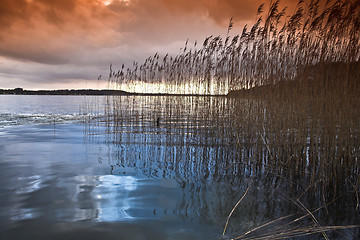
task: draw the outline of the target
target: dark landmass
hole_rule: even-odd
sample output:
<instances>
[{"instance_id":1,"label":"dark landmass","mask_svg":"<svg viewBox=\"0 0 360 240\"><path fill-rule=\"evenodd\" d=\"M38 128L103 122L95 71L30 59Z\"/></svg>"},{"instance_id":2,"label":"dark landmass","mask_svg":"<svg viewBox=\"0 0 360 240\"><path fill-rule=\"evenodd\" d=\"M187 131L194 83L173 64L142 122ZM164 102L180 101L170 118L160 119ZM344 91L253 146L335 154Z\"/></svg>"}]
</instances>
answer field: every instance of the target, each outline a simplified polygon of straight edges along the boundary
<instances>
[{"instance_id":1,"label":"dark landmass","mask_svg":"<svg viewBox=\"0 0 360 240\"><path fill-rule=\"evenodd\" d=\"M131 93L119 90L97 90L87 89L75 90L71 89L55 90L25 90L21 88L17 88L13 89L0 89L0 94L17 95L130 95Z\"/></svg>"},{"instance_id":2,"label":"dark landmass","mask_svg":"<svg viewBox=\"0 0 360 240\"><path fill-rule=\"evenodd\" d=\"M72 90L67 89L59 90L25 90L21 88L16 88L14 89L0 89L0 96L1 94L12 95L82 95L105 96L115 96L122 95L145 96L210 96L208 95L186 94L176 94L156 93L136 93L128 92L120 90L102 90L84 89L78 90L70 89ZM222 95L210 95L213 96L224 96Z\"/></svg>"},{"instance_id":3,"label":"dark landmass","mask_svg":"<svg viewBox=\"0 0 360 240\"><path fill-rule=\"evenodd\" d=\"M298 83L296 82L280 82L280 83L257 86L247 89L242 89L230 91L227 95L229 97L253 98L260 98L262 97L272 95L270 96L279 95L288 95L293 93L297 91L296 90L300 88Z\"/></svg>"},{"instance_id":4,"label":"dark landmass","mask_svg":"<svg viewBox=\"0 0 360 240\"><path fill-rule=\"evenodd\" d=\"M301 96L310 97L326 97L343 96L360 97L360 61L348 63L338 62L321 63L303 67L301 71L299 70L295 79L290 81L279 81L273 84L267 84L253 87L249 89L243 89L230 91L227 96L231 97L254 98L279 97L292 98L297 98Z\"/></svg>"}]
</instances>

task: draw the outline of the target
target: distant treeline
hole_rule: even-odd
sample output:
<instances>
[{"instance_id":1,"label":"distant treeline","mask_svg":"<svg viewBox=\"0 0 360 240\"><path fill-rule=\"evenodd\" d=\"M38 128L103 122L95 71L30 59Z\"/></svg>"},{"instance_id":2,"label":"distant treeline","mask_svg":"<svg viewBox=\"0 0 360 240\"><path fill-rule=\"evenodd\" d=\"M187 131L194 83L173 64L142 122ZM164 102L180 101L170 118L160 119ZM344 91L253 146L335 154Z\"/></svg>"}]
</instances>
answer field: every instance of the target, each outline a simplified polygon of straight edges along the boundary
<instances>
[{"instance_id":1,"label":"distant treeline","mask_svg":"<svg viewBox=\"0 0 360 240\"><path fill-rule=\"evenodd\" d=\"M72 89L54 90L25 90L21 88L16 88L14 89L0 89L0 94L6 94L27 95L130 95L131 93L119 90L98 90L88 89L76 90Z\"/></svg>"},{"instance_id":2,"label":"distant treeline","mask_svg":"<svg viewBox=\"0 0 360 240\"><path fill-rule=\"evenodd\" d=\"M13 89L0 89L0 95L2 94L15 95L77 95L110 96L130 95L143 96L204 96L206 95L194 94L178 94L156 93L142 93L128 92L120 90L100 90L86 89L76 90L72 89L52 90L25 90L21 88L17 88Z\"/></svg>"}]
</instances>

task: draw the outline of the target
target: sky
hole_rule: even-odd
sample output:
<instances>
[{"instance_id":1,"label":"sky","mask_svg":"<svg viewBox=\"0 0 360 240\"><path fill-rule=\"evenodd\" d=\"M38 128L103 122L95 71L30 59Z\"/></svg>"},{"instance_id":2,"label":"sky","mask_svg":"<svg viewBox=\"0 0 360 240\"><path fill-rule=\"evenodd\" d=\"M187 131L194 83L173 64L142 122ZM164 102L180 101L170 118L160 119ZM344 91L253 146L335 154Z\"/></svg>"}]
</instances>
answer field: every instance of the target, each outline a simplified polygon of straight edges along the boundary
<instances>
[{"instance_id":1,"label":"sky","mask_svg":"<svg viewBox=\"0 0 360 240\"><path fill-rule=\"evenodd\" d=\"M267 0L92 0L0 0L0 89L6 89L20 87L26 89L65 89L106 88L106 82L110 64L114 64L114 69L119 68L123 63L127 66L131 66L133 61L142 62L146 57L151 56L158 52L161 56L167 53L176 55L188 39L191 44L197 41L201 44L207 36L226 35L230 18L233 17L234 26L231 33L235 35L240 33L244 24L250 24L254 23L258 6ZM282 1L283 5L295 5L298 0L286 0L289 2ZM104 81L97 80L100 74Z\"/></svg>"}]
</instances>

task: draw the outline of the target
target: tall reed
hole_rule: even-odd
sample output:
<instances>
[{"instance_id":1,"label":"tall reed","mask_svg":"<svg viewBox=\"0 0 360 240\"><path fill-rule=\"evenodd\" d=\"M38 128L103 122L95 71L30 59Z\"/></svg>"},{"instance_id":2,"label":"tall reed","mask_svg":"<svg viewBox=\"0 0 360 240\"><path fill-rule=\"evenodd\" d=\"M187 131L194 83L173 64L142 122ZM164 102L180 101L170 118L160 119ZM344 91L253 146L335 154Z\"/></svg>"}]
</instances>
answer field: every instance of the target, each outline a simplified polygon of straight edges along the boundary
<instances>
[{"instance_id":1,"label":"tall reed","mask_svg":"<svg viewBox=\"0 0 360 240\"><path fill-rule=\"evenodd\" d=\"M263 223L291 213L297 213L290 219L288 237L293 226L307 229L313 223L309 217L303 221L291 222L306 213L291 201L299 201L310 210L326 229L333 230L339 225L356 224L359 216L360 170L360 110L356 101L334 99L325 101L316 101L312 98L287 101L278 98L266 99L252 99L217 97L143 96L114 96L107 99L105 116L87 121L85 128L91 141L105 141L109 146L109 161L111 174L129 174L140 172L150 177L175 179L185 191L177 213L187 218L202 218L206 221L224 224L231 209L245 191L248 183L252 183L247 195L234 213L228 227L227 233L252 229ZM321 231L321 227L312 229L314 233ZM270 233L273 229L261 229ZM281 225L286 225L286 221L281 221ZM326 227L335 225L334 229Z\"/></svg>"},{"instance_id":2,"label":"tall reed","mask_svg":"<svg viewBox=\"0 0 360 240\"><path fill-rule=\"evenodd\" d=\"M209 36L199 47L196 42L192 47L187 40L180 54L173 56L156 54L148 58L141 64L134 62L132 67L115 70L110 65L109 84L122 89L126 85L142 84L149 91L172 93L210 94L215 95L228 94L247 98L180 97L113 97L107 106L106 119L106 141L120 148L112 163L114 169L128 166L145 171L149 175L175 178L184 187L200 189L208 188L207 181L224 183L219 190L213 187L221 196L231 193L233 197L221 197L212 204L207 201L210 197L198 196L199 203L185 203L192 206L194 211L210 211L208 205L214 208L213 217L220 217L232 204L239 188L244 188L243 181L254 180L254 190L250 189L248 195L253 195L253 199L274 198L267 208L269 212L279 214L283 200L274 195L279 189L289 195L291 199L301 199L303 205L310 209L323 208L317 214L316 218L329 219L332 213L334 218L345 208L354 212L345 212L340 216L350 220L345 224L353 224L358 217L360 185L360 138L360 0L330 0L323 4L316 0L305 1L300 0L292 16L287 16L286 9L279 9L280 1L273 2L264 14L264 4L258 8L256 22L251 28L245 26L241 34L230 37L233 24L230 19L227 36ZM261 212L261 206L256 203L248 203L249 209L254 208ZM345 200L331 205L338 198ZM321 231L321 227L310 231Z\"/></svg>"},{"instance_id":3,"label":"tall reed","mask_svg":"<svg viewBox=\"0 0 360 240\"><path fill-rule=\"evenodd\" d=\"M360 0L343 1L339 0L330 0L322 5L319 0L299 1L293 14L288 16L285 8L279 10L280 2L277 0L270 5L267 12L263 13L264 3L258 9L255 24L251 27L244 26L242 32L232 37L228 34L234 25L231 19L229 24L228 33L224 39L220 36L210 36L205 39L202 45L198 46L197 41L192 47L187 40L179 55L172 56L168 54L161 56L157 53L149 57L142 63L134 62L132 66L127 68L123 65L117 72L110 65L109 81L114 87L122 88L126 85L143 85L146 91L173 93L209 94L226 94L230 91L286 82L297 82L296 89L302 91L310 89L316 95L324 89L334 89L341 93L358 90L359 86L360 66Z\"/></svg>"}]
</instances>

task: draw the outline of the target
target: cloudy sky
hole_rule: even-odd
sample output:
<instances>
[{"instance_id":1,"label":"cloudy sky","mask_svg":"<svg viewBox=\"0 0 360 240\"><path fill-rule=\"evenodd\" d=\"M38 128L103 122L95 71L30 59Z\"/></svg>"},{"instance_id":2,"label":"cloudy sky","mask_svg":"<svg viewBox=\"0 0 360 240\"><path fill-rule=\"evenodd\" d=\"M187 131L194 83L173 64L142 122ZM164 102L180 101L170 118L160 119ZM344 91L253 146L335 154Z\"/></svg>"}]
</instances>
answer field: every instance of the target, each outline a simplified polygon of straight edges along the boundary
<instances>
[{"instance_id":1,"label":"cloudy sky","mask_svg":"<svg viewBox=\"0 0 360 240\"><path fill-rule=\"evenodd\" d=\"M110 63L119 68L123 62L129 66L135 60L140 62L145 58L158 52L162 55L167 53L176 54L186 41L202 43L205 37L212 35L226 35L227 26L232 16L234 21L233 35L239 34L245 23L254 23L257 7L266 0L0 0L0 88L51 89L76 88L105 88L107 85L97 80L100 73L106 81ZM297 0L288 0L283 5L295 5Z\"/></svg>"}]
</instances>

